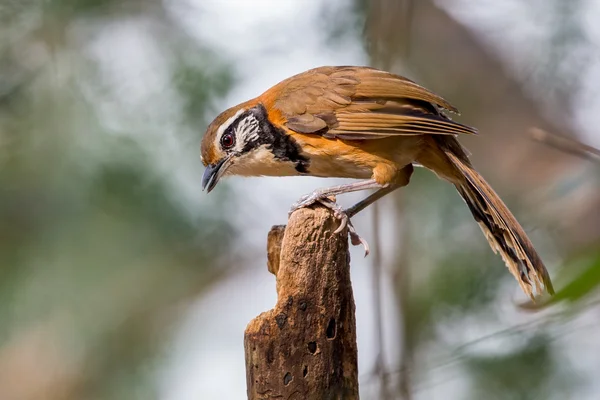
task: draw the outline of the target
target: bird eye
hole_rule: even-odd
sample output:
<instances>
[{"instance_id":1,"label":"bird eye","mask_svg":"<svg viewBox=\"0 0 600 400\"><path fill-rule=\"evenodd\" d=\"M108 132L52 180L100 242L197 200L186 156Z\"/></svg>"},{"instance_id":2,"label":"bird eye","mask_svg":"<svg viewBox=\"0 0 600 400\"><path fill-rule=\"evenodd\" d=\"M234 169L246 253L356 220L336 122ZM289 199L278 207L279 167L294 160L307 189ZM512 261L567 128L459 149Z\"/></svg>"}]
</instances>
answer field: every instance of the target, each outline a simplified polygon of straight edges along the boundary
<instances>
[{"instance_id":1,"label":"bird eye","mask_svg":"<svg viewBox=\"0 0 600 400\"><path fill-rule=\"evenodd\" d=\"M225 133L221 138L221 144L224 149L228 149L232 147L235 143L235 140L232 134L228 133Z\"/></svg>"}]
</instances>

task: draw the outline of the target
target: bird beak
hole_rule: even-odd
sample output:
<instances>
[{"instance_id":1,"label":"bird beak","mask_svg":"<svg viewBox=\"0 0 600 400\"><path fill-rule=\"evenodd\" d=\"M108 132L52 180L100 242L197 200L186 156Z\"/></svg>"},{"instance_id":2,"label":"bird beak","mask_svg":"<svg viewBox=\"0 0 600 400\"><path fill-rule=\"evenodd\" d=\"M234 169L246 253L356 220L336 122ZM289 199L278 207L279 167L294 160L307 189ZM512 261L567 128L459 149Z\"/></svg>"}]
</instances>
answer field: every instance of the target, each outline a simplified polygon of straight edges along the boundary
<instances>
[{"instance_id":1,"label":"bird beak","mask_svg":"<svg viewBox=\"0 0 600 400\"><path fill-rule=\"evenodd\" d=\"M205 170L203 175L202 182L202 186L203 190L207 189L207 194L213 189L231 164L231 158L228 156L214 164L208 165Z\"/></svg>"}]
</instances>

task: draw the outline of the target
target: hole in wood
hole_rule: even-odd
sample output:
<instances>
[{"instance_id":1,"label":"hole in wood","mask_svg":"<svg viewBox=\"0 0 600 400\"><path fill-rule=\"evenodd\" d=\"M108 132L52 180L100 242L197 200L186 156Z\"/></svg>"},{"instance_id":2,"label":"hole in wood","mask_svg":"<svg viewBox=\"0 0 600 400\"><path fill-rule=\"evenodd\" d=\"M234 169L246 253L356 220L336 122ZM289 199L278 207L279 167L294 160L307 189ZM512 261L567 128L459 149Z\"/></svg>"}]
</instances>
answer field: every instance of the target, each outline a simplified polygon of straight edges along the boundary
<instances>
[{"instance_id":1,"label":"hole in wood","mask_svg":"<svg viewBox=\"0 0 600 400\"><path fill-rule=\"evenodd\" d=\"M334 339L336 335L336 322L334 318L331 318L327 327L326 331L326 335L328 339Z\"/></svg>"},{"instance_id":2,"label":"hole in wood","mask_svg":"<svg viewBox=\"0 0 600 400\"><path fill-rule=\"evenodd\" d=\"M284 385L287 386L293 379L292 375L288 372L287 372L284 377L283 380Z\"/></svg>"},{"instance_id":3,"label":"hole in wood","mask_svg":"<svg viewBox=\"0 0 600 400\"><path fill-rule=\"evenodd\" d=\"M287 318L287 315L284 313L279 313L275 318L277 326L278 324L279 329L283 329L284 325L285 326Z\"/></svg>"},{"instance_id":4,"label":"hole in wood","mask_svg":"<svg viewBox=\"0 0 600 400\"><path fill-rule=\"evenodd\" d=\"M306 366L304 366L303 371L303 377L305 378L307 376L308 372L308 367Z\"/></svg>"},{"instance_id":5,"label":"hole in wood","mask_svg":"<svg viewBox=\"0 0 600 400\"><path fill-rule=\"evenodd\" d=\"M307 305L306 301L302 300L299 304L299 308L301 311L305 311L307 309Z\"/></svg>"},{"instance_id":6,"label":"hole in wood","mask_svg":"<svg viewBox=\"0 0 600 400\"><path fill-rule=\"evenodd\" d=\"M308 343L308 349L311 354L315 354L317 350L317 346L316 342L313 341Z\"/></svg>"}]
</instances>

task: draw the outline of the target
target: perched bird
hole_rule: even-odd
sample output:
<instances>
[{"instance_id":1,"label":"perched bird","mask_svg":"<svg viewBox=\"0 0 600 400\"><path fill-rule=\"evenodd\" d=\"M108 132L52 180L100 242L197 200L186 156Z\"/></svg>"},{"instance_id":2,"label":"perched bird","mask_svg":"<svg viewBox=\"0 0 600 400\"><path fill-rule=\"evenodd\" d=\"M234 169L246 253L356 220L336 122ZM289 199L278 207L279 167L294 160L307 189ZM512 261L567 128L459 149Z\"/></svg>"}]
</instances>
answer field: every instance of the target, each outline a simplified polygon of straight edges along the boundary
<instances>
[{"instance_id":1,"label":"perched bird","mask_svg":"<svg viewBox=\"0 0 600 400\"><path fill-rule=\"evenodd\" d=\"M338 216L345 221L378 199L398 188L408 184L415 164L427 168L455 186L480 226L493 250L500 253L508 268L528 295L533 297L533 290L540 294L543 286L551 294L553 290L547 270L523 229L492 188L472 166L464 149L457 140L457 136L475 134L475 129L453 121L444 114L444 110L458 113L457 109L442 98L406 78L373 68L341 66L315 68L282 81L258 97L223 111L209 126L201 144L202 161L206 168L203 178L203 188L210 192L224 175L260 176L304 176L354 178L361 181L318 190L300 199L293 209L321 202L333 208ZM367 189L379 189L349 209L341 210L330 200L329 196Z\"/></svg>"}]
</instances>

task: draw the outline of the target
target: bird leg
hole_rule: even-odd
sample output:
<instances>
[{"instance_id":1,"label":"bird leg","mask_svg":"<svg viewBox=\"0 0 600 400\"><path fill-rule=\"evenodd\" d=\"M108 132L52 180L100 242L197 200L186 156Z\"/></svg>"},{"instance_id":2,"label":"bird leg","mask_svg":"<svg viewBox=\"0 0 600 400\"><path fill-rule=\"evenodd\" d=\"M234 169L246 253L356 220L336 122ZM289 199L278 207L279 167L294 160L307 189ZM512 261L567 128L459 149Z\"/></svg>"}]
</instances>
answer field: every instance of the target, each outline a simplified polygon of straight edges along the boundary
<instances>
[{"instance_id":1,"label":"bird leg","mask_svg":"<svg viewBox=\"0 0 600 400\"><path fill-rule=\"evenodd\" d=\"M359 202L345 210L344 211L348 218L351 218L364 209L386 195L402 186L400 185L389 185L391 186L384 187L378 190Z\"/></svg>"},{"instance_id":2,"label":"bird leg","mask_svg":"<svg viewBox=\"0 0 600 400\"><path fill-rule=\"evenodd\" d=\"M349 218L361 210L392 190L387 191L390 186L384 186L378 183L373 179L341 185L340 185L324 189L318 189L311 193L304 196L291 207L290 214L300 208L306 207L318 202L333 211L335 217L341 221L339 226L334 233L340 233L347 225L352 245L357 245L362 244L365 249L365 257L369 252L369 246L367 242L358 235ZM381 189L380 190L349 209L352 214L349 214L328 197L367 189ZM378 197L374 198L374 195L386 189L386 192Z\"/></svg>"},{"instance_id":3,"label":"bird leg","mask_svg":"<svg viewBox=\"0 0 600 400\"><path fill-rule=\"evenodd\" d=\"M336 186L323 189L318 189L300 198L291 208L290 213L300 208L309 206L322 199L332 196L358 191L370 189L378 189L384 187L373 179Z\"/></svg>"},{"instance_id":4,"label":"bird leg","mask_svg":"<svg viewBox=\"0 0 600 400\"><path fill-rule=\"evenodd\" d=\"M380 186L380 189L370 195L366 198L345 210L346 217L351 218L359 212L376 201L388 194L401 187L407 186L414 171L413 165L408 163L400 172L394 181L395 182L385 186Z\"/></svg>"}]
</instances>

